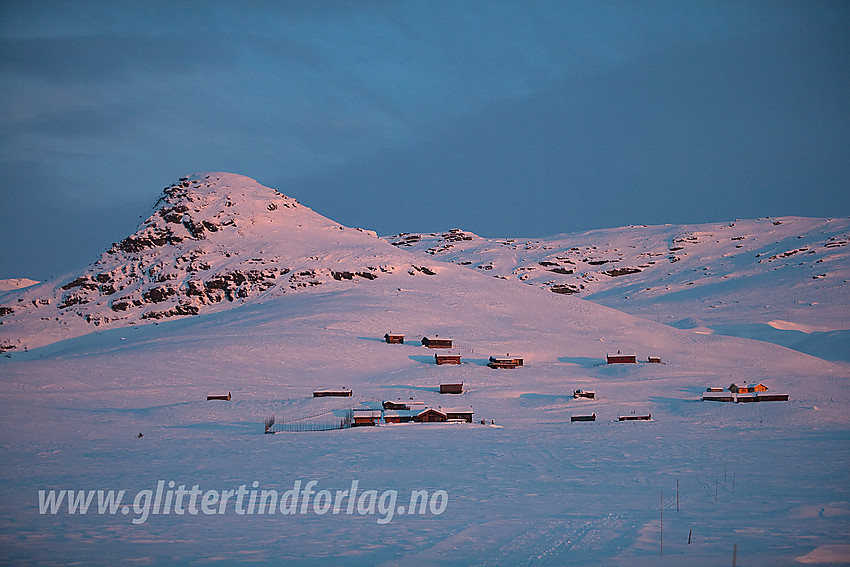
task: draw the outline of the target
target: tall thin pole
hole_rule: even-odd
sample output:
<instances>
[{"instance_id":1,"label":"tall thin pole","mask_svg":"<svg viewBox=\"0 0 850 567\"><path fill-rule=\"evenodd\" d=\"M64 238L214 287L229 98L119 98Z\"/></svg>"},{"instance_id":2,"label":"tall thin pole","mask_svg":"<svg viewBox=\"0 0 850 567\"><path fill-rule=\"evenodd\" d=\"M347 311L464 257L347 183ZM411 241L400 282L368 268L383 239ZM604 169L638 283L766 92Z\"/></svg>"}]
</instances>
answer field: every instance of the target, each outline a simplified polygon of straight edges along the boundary
<instances>
[{"instance_id":1,"label":"tall thin pole","mask_svg":"<svg viewBox=\"0 0 850 567\"><path fill-rule=\"evenodd\" d=\"M661 523L660 536L660 555L663 556L663 490L661 490L660 514Z\"/></svg>"},{"instance_id":2,"label":"tall thin pole","mask_svg":"<svg viewBox=\"0 0 850 567\"><path fill-rule=\"evenodd\" d=\"M732 567L737 567L737 543L735 543L733 547L733 562Z\"/></svg>"},{"instance_id":3,"label":"tall thin pole","mask_svg":"<svg viewBox=\"0 0 850 567\"><path fill-rule=\"evenodd\" d=\"M677 477L676 486L676 500L677 512L679 512L679 481Z\"/></svg>"}]
</instances>

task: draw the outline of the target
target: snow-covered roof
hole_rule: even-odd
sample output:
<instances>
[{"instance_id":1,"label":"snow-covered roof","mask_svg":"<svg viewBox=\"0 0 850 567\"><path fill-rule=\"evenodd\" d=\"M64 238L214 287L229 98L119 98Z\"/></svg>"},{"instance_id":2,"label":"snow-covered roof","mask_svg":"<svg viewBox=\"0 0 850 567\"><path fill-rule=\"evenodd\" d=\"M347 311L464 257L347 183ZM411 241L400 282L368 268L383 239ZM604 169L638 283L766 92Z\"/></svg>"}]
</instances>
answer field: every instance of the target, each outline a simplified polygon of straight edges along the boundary
<instances>
[{"instance_id":1,"label":"snow-covered roof","mask_svg":"<svg viewBox=\"0 0 850 567\"><path fill-rule=\"evenodd\" d=\"M421 410L409 410L417 413L414 414L417 416L422 415L430 411L432 411L445 415L444 411L440 409L428 407L425 408Z\"/></svg>"},{"instance_id":2,"label":"snow-covered roof","mask_svg":"<svg viewBox=\"0 0 850 567\"><path fill-rule=\"evenodd\" d=\"M415 417L421 413L424 409L416 409L412 410L385 410L383 413L384 419L391 417L407 417L411 418Z\"/></svg>"},{"instance_id":3,"label":"snow-covered roof","mask_svg":"<svg viewBox=\"0 0 850 567\"><path fill-rule=\"evenodd\" d=\"M731 399L733 395L731 392L723 391L707 391L702 394L703 399L710 399L714 398L727 399Z\"/></svg>"},{"instance_id":4,"label":"snow-covered roof","mask_svg":"<svg viewBox=\"0 0 850 567\"><path fill-rule=\"evenodd\" d=\"M380 410L367 410L355 409L353 417L357 418L360 417L365 417L378 418L382 415Z\"/></svg>"},{"instance_id":5,"label":"snow-covered roof","mask_svg":"<svg viewBox=\"0 0 850 567\"><path fill-rule=\"evenodd\" d=\"M473 409L470 405L465 407L442 407L438 410L445 414L454 413L452 414L461 413L470 413L470 414L474 413Z\"/></svg>"}]
</instances>

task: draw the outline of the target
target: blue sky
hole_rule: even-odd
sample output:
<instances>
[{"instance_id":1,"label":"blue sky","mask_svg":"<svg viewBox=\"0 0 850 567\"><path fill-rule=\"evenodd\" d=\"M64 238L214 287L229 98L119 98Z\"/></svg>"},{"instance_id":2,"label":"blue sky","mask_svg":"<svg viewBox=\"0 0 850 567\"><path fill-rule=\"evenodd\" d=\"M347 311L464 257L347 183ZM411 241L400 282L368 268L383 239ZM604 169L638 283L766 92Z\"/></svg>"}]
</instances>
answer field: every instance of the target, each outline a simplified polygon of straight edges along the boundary
<instances>
[{"instance_id":1,"label":"blue sky","mask_svg":"<svg viewBox=\"0 0 850 567\"><path fill-rule=\"evenodd\" d=\"M2 202L0 209L0 276L42 279L82 267L135 228L168 183L195 171L229 171L244 174L294 197L334 220L387 234L462 228L487 236L529 237L630 224L686 223L781 215L850 216L850 4L843 2L483 2L33 2L0 0L0 146Z\"/></svg>"}]
</instances>

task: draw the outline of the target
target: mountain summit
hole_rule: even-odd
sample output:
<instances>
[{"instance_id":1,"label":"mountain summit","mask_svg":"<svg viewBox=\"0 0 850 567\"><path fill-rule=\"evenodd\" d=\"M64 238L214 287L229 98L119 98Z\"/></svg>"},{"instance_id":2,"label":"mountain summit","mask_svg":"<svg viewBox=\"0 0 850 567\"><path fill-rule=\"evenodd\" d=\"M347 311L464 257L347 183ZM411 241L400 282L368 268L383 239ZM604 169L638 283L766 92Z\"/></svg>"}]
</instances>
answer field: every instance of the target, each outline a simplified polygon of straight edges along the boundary
<instances>
[{"instance_id":1,"label":"mountain summit","mask_svg":"<svg viewBox=\"0 0 850 567\"><path fill-rule=\"evenodd\" d=\"M109 327L222 310L236 303L261 300L325 284L352 285L393 273L434 274L434 270L416 265L413 254L402 252L376 237L374 232L345 227L318 214L296 200L244 176L227 173L204 173L182 178L167 187L137 231L113 245L81 275L4 294L1 309L0 350L37 346L89 332L104 325Z\"/></svg>"}]
</instances>

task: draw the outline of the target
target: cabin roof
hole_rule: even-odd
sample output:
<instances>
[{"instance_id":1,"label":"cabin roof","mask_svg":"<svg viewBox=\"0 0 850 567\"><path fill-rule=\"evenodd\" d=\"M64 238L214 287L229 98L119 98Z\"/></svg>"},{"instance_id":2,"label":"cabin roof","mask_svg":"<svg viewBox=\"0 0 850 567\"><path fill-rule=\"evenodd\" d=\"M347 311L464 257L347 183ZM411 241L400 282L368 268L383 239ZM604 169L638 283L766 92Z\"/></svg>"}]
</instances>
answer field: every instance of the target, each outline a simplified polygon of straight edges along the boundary
<instances>
[{"instance_id":1,"label":"cabin roof","mask_svg":"<svg viewBox=\"0 0 850 567\"><path fill-rule=\"evenodd\" d=\"M424 411L421 409L416 409L414 410L385 410L383 414L385 419L388 417L415 417Z\"/></svg>"},{"instance_id":2,"label":"cabin roof","mask_svg":"<svg viewBox=\"0 0 850 567\"><path fill-rule=\"evenodd\" d=\"M439 409L428 407L430 408L425 408L421 410L409 410L417 413L415 413L416 416L420 416L429 412L435 412L440 414L444 416L446 415L444 411Z\"/></svg>"},{"instance_id":3,"label":"cabin roof","mask_svg":"<svg viewBox=\"0 0 850 567\"><path fill-rule=\"evenodd\" d=\"M377 410L359 409L355 409L353 417L357 418L360 417L364 417L379 418L381 415L381 411Z\"/></svg>"},{"instance_id":4,"label":"cabin roof","mask_svg":"<svg viewBox=\"0 0 850 567\"><path fill-rule=\"evenodd\" d=\"M441 412L447 414L451 413L454 414L458 414L465 413L472 414L475 412L471 406L466 407L447 407L449 408L441 407L440 410Z\"/></svg>"}]
</instances>

